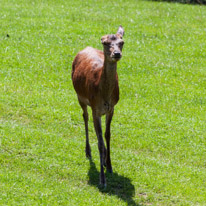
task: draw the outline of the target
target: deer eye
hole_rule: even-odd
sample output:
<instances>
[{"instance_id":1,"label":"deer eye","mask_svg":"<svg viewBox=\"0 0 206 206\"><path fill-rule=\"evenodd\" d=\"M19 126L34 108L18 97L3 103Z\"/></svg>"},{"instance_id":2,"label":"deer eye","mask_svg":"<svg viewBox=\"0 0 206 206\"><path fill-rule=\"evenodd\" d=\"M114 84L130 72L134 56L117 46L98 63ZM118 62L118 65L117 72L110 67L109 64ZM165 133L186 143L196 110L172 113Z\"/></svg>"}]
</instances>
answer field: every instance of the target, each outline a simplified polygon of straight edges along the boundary
<instances>
[{"instance_id":1,"label":"deer eye","mask_svg":"<svg viewBox=\"0 0 206 206\"><path fill-rule=\"evenodd\" d=\"M122 42L119 43L120 46L123 46L124 44L123 40Z\"/></svg>"},{"instance_id":2,"label":"deer eye","mask_svg":"<svg viewBox=\"0 0 206 206\"><path fill-rule=\"evenodd\" d=\"M103 44L106 46L110 46L110 42L104 42Z\"/></svg>"}]
</instances>

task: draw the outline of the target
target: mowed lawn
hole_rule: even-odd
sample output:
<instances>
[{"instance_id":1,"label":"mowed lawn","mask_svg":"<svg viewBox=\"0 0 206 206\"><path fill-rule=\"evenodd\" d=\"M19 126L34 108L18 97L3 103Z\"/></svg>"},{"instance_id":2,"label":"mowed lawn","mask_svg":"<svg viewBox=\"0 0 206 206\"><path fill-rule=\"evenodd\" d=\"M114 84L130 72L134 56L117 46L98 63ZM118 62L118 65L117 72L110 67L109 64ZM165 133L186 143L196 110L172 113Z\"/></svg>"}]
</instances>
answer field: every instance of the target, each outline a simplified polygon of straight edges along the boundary
<instances>
[{"instance_id":1,"label":"mowed lawn","mask_svg":"<svg viewBox=\"0 0 206 206\"><path fill-rule=\"evenodd\" d=\"M205 39L206 29L206 6L188 5L174 3L132 0L107 1L55 0L42 1L36 0L0 0L0 163L0 205L168 205L206 205L206 43ZM89 130L92 153L92 162L85 158L85 136L82 112L78 103L71 81L71 66L76 53L87 46L103 49L100 40L103 35L116 32L120 24L125 28L123 59L118 64L118 68L120 91L120 100L115 109L115 113L112 124L111 153L114 175L106 174L107 182L107 189L99 188L99 153L90 110Z\"/></svg>"}]
</instances>

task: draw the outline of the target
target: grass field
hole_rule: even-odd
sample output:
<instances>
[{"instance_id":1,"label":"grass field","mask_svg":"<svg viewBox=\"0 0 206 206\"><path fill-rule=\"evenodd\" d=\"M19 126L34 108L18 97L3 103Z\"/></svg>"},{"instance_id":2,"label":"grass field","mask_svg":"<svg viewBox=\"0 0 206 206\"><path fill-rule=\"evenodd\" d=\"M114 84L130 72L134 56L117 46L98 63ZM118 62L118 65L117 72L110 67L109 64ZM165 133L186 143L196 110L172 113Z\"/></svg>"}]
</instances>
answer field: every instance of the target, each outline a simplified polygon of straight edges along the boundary
<instances>
[{"instance_id":1,"label":"grass field","mask_svg":"<svg viewBox=\"0 0 206 206\"><path fill-rule=\"evenodd\" d=\"M206 64L206 43L205 39L206 27L206 14L204 6L178 4L173 3L131 0L90 1L36 0L0 0L0 158L0 205L168 205L206 205ZM93 160L87 160L84 153L85 143L84 127L82 115L71 81L71 67L72 61L78 51L89 45L102 50L100 39L103 35L115 32L121 23L125 30L123 57L118 66L120 90L120 101L116 107L112 125L111 153L114 175L106 175L108 187L104 190L99 187L99 157L97 143L90 112L89 129Z\"/></svg>"}]
</instances>

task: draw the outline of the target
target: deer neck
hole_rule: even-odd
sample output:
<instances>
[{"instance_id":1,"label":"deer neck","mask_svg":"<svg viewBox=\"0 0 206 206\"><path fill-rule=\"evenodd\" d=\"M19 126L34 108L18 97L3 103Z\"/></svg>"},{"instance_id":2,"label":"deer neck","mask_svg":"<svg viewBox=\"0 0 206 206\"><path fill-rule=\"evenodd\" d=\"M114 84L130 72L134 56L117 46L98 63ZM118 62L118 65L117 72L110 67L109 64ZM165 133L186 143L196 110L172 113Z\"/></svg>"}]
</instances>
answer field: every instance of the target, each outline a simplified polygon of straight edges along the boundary
<instances>
[{"instance_id":1,"label":"deer neck","mask_svg":"<svg viewBox=\"0 0 206 206\"><path fill-rule=\"evenodd\" d=\"M101 81L102 79L102 94L105 101L109 101L110 98L114 89L116 81L117 69L117 62L110 62L105 59L103 69L102 76Z\"/></svg>"}]
</instances>

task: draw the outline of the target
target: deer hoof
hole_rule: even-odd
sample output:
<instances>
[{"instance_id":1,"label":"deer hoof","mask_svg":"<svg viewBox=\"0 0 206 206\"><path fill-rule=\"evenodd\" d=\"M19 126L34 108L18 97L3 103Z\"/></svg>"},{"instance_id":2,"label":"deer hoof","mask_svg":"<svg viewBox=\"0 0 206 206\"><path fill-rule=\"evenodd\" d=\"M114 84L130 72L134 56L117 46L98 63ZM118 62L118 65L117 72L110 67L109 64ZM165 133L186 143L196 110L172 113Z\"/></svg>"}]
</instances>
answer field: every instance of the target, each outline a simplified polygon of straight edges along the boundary
<instances>
[{"instance_id":1,"label":"deer hoof","mask_svg":"<svg viewBox=\"0 0 206 206\"><path fill-rule=\"evenodd\" d=\"M87 147L85 151L86 155L86 158L91 159L92 158L91 153L91 149L89 148L88 150Z\"/></svg>"},{"instance_id":2,"label":"deer hoof","mask_svg":"<svg viewBox=\"0 0 206 206\"><path fill-rule=\"evenodd\" d=\"M101 181L99 187L102 189L106 189L107 185L105 181L105 183L101 183Z\"/></svg>"},{"instance_id":3,"label":"deer hoof","mask_svg":"<svg viewBox=\"0 0 206 206\"><path fill-rule=\"evenodd\" d=\"M112 168L108 169L107 167L107 172L111 174L113 174L113 172Z\"/></svg>"}]
</instances>

